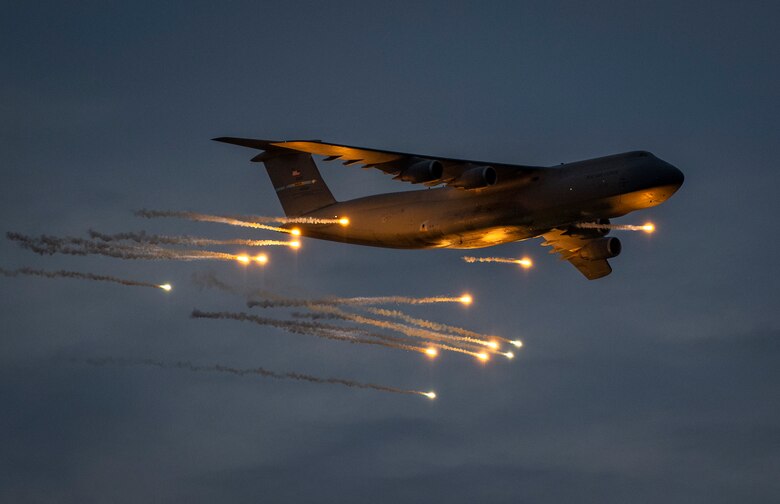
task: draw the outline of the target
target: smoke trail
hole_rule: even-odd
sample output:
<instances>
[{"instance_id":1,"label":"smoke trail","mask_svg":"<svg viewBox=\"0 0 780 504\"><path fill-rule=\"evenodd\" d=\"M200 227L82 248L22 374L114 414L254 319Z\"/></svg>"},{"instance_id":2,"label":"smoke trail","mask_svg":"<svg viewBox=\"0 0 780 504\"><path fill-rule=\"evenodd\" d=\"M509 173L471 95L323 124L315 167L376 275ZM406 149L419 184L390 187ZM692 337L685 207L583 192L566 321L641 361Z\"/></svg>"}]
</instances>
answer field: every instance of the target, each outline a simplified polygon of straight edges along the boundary
<instances>
[{"instance_id":1,"label":"smoke trail","mask_svg":"<svg viewBox=\"0 0 780 504\"><path fill-rule=\"evenodd\" d=\"M266 224L270 223L289 224L311 224L322 225L335 224L348 225L348 220L344 218L332 218L334 219L301 216L297 217L242 216L225 216L204 214L187 211L163 211L142 209L133 213L137 216L150 219L155 218L178 218L188 220L223 223L231 225L251 227L256 227L252 224ZM282 229L283 232L289 232L289 230L280 228L275 228L272 230L277 230Z\"/></svg>"},{"instance_id":2,"label":"smoke trail","mask_svg":"<svg viewBox=\"0 0 780 504\"><path fill-rule=\"evenodd\" d=\"M67 246L69 244L80 244L87 241L83 239L70 237L62 238L44 235L37 238L32 237L15 232L6 232L7 239L14 241L23 248L29 249L41 255L52 255L60 248Z\"/></svg>"},{"instance_id":3,"label":"smoke trail","mask_svg":"<svg viewBox=\"0 0 780 504\"><path fill-rule=\"evenodd\" d=\"M227 283L223 281L214 274L210 272L199 273L197 272L192 274L192 279L195 284L202 288L210 288L215 289L232 294L242 296L246 298L258 297L269 298L273 298L274 294L268 290L252 287L241 288Z\"/></svg>"},{"instance_id":4,"label":"smoke trail","mask_svg":"<svg viewBox=\"0 0 780 504\"><path fill-rule=\"evenodd\" d=\"M501 336L484 334L469 330L464 328L413 317L398 310L389 310L377 308L365 308L365 310L371 313L382 316L401 319L409 323L436 331L453 333L465 337L465 340L477 344L487 346L497 350L494 340L505 342L517 347L522 347L523 343L519 340L513 340Z\"/></svg>"},{"instance_id":5,"label":"smoke trail","mask_svg":"<svg viewBox=\"0 0 780 504\"><path fill-rule=\"evenodd\" d=\"M404 389L389 386L360 382L353 380L338 378L323 378L295 372L280 372L268 370L261 367L251 368L238 368L216 364L217 365L198 365L188 361L163 361L151 359L123 359L109 357L105 358L88 358L81 361L91 366L106 366L110 365L129 366L146 366L164 369L179 369L194 372L212 372L225 373L243 377L252 375L283 380L295 380L321 384L334 384L353 388L368 389L392 393L408 395L421 395L432 399L436 397L435 393ZM79 362L78 358L72 360Z\"/></svg>"},{"instance_id":6,"label":"smoke trail","mask_svg":"<svg viewBox=\"0 0 780 504\"><path fill-rule=\"evenodd\" d=\"M204 222L220 223L235 226L269 230L284 233L292 233L292 229L283 228L246 220L238 217L211 215L185 211L157 211L144 209L135 212L136 217L151 218L169 217Z\"/></svg>"},{"instance_id":7,"label":"smoke trail","mask_svg":"<svg viewBox=\"0 0 780 504\"><path fill-rule=\"evenodd\" d=\"M426 343L441 349L470 355L484 360L488 354L481 352L475 352L467 348L458 347L439 342L444 341L454 344L451 335L442 334L397 323L374 319L357 314L349 313L332 306L319 305L310 307L310 309L344 320L382 328L398 332L407 336L427 340Z\"/></svg>"},{"instance_id":8,"label":"smoke trail","mask_svg":"<svg viewBox=\"0 0 780 504\"><path fill-rule=\"evenodd\" d=\"M496 349L497 345L490 336L482 334L459 327L418 318L413 317L405 313L398 310L390 310L370 307L364 309L373 314L386 317L399 319L411 324L443 333L453 333L460 336L449 336L454 340L461 341Z\"/></svg>"},{"instance_id":9,"label":"smoke trail","mask_svg":"<svg viewBox=\"0 0 780 504\"><path fill-rule=\"evenodd\" d=\"M192 280L199 288L208 288L217 289L221 291L236 295L242 295L243 293L237 288L222 281L214 274L210 272L196 272L192 274Z\"/></svg>"},{"instance_id":10,"label":"smoke trail","mask_svg":"<svg viewBox=\"0 0 780 504\"><path fill-rule=\"evenodd\" d=\"M533 265L531 259L527 258L516 259L512 258L494 257L485 257L463 256L462 258L465 262L470 263L500 263L517 264L525 268L529 268Z\"/></svg>"},{"instance_id":11,"label":"smoke trail","mask_svg":"<svg viewBox=\"0 0 780 504\"><path fill-rule=\"evenodd\" d=\"M337 224L346 225L348 224L348 220L344 218L332 218L334 219L301 216L299 217L277 217L255 216L237 216L233 218L249 222L260 223L272 223L270 222L289 224L305 224L322 225Z\"/></svg>"},{"instance_id":12,"label":"smoke trail","mask_svg":"<svg viewBox=\"0 0 780 504\"><path fill-rule=\"evenodd\" d=\"M471 298L468 294L458 297L449 297L443 296L414 298L416 297L396 296L373 297L327 298L314 300L292 299L287 299L283 298L277 299L248 300L247 305L251 307L273 308L280 307L303 307L348 305L357 306L366 306L388 304L406 304L415 305L439 303L454 303L471 304Z\"/></svg>"},{"instance_id":13,"label":"smoke trail","mask_svg":"<svg viewBox=\"0 0 780 504\"><path fill-rule=\"evenodd\" d=\"M116 244L70 237L60 238L43 235L39 239L16 233L8 232L7 237L14 241L23 248L30 250L41 255L61 254L82 256L91 255L100 255L123 259L162 260L176 260L185 261L206 260L237 261L248 263L253 259L248 256L237 255L214 251L169 249L151 245L138 245Z\"/></svg>"},{"instance_id":14,"label":"smoke trail","mask_svg":"<svg viewBox=\"0 0 780 504\"><path fill-rule=\"evenodd\" d=\"M166 290L171 290L170 284L155 284L118 278L110 276L79 272L62 270L56 271L49 271L39 270L25 267L14 270L7 270L0 267L0 275L8 277L15 277L19 275L34 276L49 278L69 278L108 282L115 283L127 286L133 286L148 287Z\"/></svg>"},{"instance_id":15,"label":"smoke trail","mask_svg":"<svg viewBox=\"0 0 780 504\"><path fill-rule=\"evenodd\" d=\"M421 304L444 303L456 303L467 304L471 303L471 296L466 294L459 297L424 297L418 298L399 296L373 297L362 297L344 298L334 297L310 300L302 299L276 297L269 291L255 291L246 295L250 298L247 302L247 307L276 308L292 308L299 307L353 305L358 306L367 306L383 304ZM240 294L239 290L223 282L212 274L194 275L193 280L203 287L215 288L235 294Z\"/></svg>"},{"instance_id":16,"label":"smoke trail","mask_svg":"<svg viewBox=\"0 0 780 504\"><path fill-rule=\"evenodd\" d=\"M156 235L147 234L145 231L120 233L109 235L93 230L89 230L90 238L97 239L105 242L124 241L132 241L138 243L157 245L186 245L197 246L228 245L236 245L252 247L275 246L290 246L294 242L275 240L228 239L224 240L210 239L188 236L178 236Z\"/></svg>"},{"instance_id":17,"label":"smoke trail","mask_svg":"<svg viewBox=\"0 0 780 504\"><path fill-rule=\"evenodd\" d=\"M603 229L623 231L639 231L652 232L655 230L655 226L651 223L647 223L643 225L631 225L605 224L594 222L589 223L583 223L575 224L575 227L586 229Z\"/></svg>"},{"instance_id":18,"label":"smoke trail","mask_svg":"<svg viewBox=\"0 0 780 504\"><path fill-rule=\"evenodd\" d=\"M408 344L409 339L402 337L392 336L367 330L362 328L356 327L333 325L322 324L323 327L328 327L337 330L367 337L386 340L403 344ZM293 312L289 315L294 318L316 320L345 320L343 316L337 315L330 313L321 313L315 312L311 313L297 312Z\"/></svg>"},{"instance_id":19,"label":"smoke trail","mask_svg":"<svg viewBox=\"0 0 780 504\"><path fill-rule=\"evenodd\" d=\"M247 321L284 330L295 334L310 335L327 339L347 342L357 344L375 345L421 353L425 353L427 349L403 343L396 343L384 340L378 340L354 337L346 334L342 327L330 326L314 322L286 321L284 320L260 317L240 312L203 312L196 309L191 314L191 318L205 318L209 319Z\"/></svg>"}]
</instances>

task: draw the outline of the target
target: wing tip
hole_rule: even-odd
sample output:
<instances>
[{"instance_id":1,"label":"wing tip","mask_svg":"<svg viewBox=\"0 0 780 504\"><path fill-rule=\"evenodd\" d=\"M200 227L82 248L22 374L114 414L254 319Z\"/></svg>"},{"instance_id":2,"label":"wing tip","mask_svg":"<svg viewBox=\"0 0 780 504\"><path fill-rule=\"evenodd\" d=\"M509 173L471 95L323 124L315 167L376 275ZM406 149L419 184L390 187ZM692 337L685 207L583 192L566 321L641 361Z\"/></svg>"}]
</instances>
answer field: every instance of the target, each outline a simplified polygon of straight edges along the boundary
<instances>
[{"instance_id":1,"label":"wing tip","mask_svg":"<svg viewBox=\"0 0 780 504\"><path fill-rule=\"evenodd\" d=\"M266 150L273 147L274 141L270 140L256 139L233 137L226 137L215 137L210 140L235 145L263 150Z\"/></svg>"}]
</instances>

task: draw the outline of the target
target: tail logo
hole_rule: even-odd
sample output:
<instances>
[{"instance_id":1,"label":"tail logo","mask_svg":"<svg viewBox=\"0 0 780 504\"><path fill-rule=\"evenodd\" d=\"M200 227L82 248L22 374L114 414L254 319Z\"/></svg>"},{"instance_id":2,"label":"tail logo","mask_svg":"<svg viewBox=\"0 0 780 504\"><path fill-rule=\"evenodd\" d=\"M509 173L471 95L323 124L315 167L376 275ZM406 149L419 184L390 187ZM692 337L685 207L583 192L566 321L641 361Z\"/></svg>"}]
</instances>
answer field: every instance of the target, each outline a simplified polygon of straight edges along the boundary
<instances>
[{"instance_id":1,"label":"tail logo","mask_svg":"<svg viewBox=\"0 0 780 504\"><path fill-rule=\"evenodd\" d=\"M300 181L280 187L276 187L275 190L278 193L288 189L310 185L317 183L316 178L311 180L306 180Z\"/></svg>"}]
</instances>

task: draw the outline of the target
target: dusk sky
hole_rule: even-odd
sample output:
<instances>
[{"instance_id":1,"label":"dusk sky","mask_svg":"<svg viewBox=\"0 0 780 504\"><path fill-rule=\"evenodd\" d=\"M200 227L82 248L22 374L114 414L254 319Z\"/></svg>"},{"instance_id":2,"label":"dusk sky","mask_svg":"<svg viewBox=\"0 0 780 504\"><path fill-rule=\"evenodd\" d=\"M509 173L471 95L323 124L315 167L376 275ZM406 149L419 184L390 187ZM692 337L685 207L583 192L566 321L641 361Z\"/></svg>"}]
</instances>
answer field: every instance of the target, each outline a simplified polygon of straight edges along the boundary
<instances>
[{"instance_id":1,"label":"dusk sky","mask_svg":"<svg viewBox=\"0 0 780 504\"><path fill-rule=\"evenodd\" d=\"M131 261L99 256L37 255L4 238L0 243L0 268L66 269L174 285L173 292L70 279L0 278L0 502L448 502L574 502L780 502L780 355L777 164L780 135L780 5L776 2L130 2L123 6L97 2L5 2L0 20L0 167L0 229L32 235L87 236L88 230L194 235L215 238L279 238L270 232L170 219L145 221L132 214L142 208L226 214L282 215L280 204L262 165L248 162L257 151L210 141L219 136L325 141L431 155L545 166L639 149L650 151L685 172L685 185L664 205L623 217L617 223L655 222L657 233L617 233L624 246L609 277L589 282L535 239L477 251L379 249L304 239L300 251L272 248L265 269L224 262ZM242 311L285 318L290 311L247 309L245 297L202 286L207 273L236 288L292 297L473 294L474 304L403 307L416 316L525 341L515 360L484 363L451 352L435 360L392 349L330 341L240 322L190 319L192 309ZM437 392L437 399L259 377L117 365L89 366L84 358L175 360L296 372ZM338 200L415 188L374 170L319 162L323 177ZM536 266L528 271L504 264L465 264L462 255L531 256Z\"/></svg>"}]
</instances>

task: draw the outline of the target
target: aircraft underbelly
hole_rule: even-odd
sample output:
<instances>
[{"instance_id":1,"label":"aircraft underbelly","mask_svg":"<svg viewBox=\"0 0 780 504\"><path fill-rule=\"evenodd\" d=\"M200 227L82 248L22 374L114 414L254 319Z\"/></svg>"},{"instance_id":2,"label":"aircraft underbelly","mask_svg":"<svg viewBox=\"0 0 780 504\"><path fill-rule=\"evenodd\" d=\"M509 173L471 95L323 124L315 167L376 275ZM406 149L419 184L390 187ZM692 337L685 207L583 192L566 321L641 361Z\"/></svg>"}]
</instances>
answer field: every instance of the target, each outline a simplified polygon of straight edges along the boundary
<instances>
[{"instance_id":1,"label":"aircraft underbelly","mask_svg":"<svg viewBox=\"0 0 780 504\"><path fill-rule=\"evenodd\" d=\"M459 249L470 249L483 248L526 239L532 237L533 233L530 233L527 229L516 227L498 227L482 230L462 233L452 236L444 237L443 241L447 243L446 248Z\"/></svg>"},{"instance_id":2,"label":"aircraft underbelly","mask_svg":"<svg viewBox=\"0 0 780 504\"><path fill-rule=\"evenodd\" d=\"M324 239L371 246L414 249L425 248L479 248L515 241L529 237L527 229L519 227L517 210L509 199L489 198L461 198L465 193L450 192L451 198L433 199L434 191L425 194L431 199L422 198L414 200L400 201L401 196L390 204L369 206L359 202L346 204L330 210L333 214L350 217L350 225L346 227L334 226L330 228L314 227L305 230L304 235Z\"/></svg>"}]
</instances>

